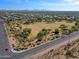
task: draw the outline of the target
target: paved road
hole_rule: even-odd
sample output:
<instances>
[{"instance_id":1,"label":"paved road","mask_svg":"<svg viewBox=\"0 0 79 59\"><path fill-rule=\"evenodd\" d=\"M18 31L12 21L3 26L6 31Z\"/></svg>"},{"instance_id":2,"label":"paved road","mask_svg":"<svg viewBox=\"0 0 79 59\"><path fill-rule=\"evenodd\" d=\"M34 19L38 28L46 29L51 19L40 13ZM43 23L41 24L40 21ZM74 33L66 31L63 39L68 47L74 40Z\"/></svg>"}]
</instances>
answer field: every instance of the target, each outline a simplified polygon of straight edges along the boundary
<instances>
[{"instance_id":1,"label":"paved road","mask_svg":"<svg viewBox=\"0 0 79 59\"><path fill-rule=\"evenodd\" d=\"M10 48L9 45L8 41L7 40L7 35L5 33L3 22L0 22L0 56L3 55L9 55L9 53L5 51L6 48Z\"/></svg>"},{"instance_id":2,"label":"paved road","mask_svg":"<svg viewBox=\"0 0 79 59\"><path fill-rule=\"evenodd\" d=\"M44 51L44 50L54 46L57 45L58 45L64 42L69 41L77 37L79 38L79 32L75 33L76 32L73 33L68 36L63 37L56 39L58 40L50 41L50 42L40 46L33 49L31 49L28 51L18 54L18 56L16 56L17 58L20 57L21 58L26 56L27 57L28 57L34 54Z\"/></svg>"},{"instance_id":3,"label":"paved road","mask_svg":"<svg viewBox=\"0 0 79 59\"><path fill-rule=\"evenodd\" d=\"M47 49L56 45L58 45L64 42L72 40L77 37L79 38L79 32L75 32L70 34L70 35L59 38L57 40L51 41L38 47L34 48L24 52L20 53L14 53L9 49L11 49L9 44L8 40L4 27L3 22L0 22L0 59L23 59L23 57L28 57L43 51L46 49ZM5 51L5 48L8 48L9 50L10 51ZM1 58L1 56L2 56L2 57Z\"/></svg>"},{"instance_id":4,"label":"paved road","mask_svg":"<svg viewBox=\"0 0 79 59\"><path fill-rule=\"evenodd\" d=\"M14 54L12 52L10 49L11 49L9 44L6 32L4 28L4 23L2 22L0 22L0 56L1 58L0 59L3 57L6 57L4 58L9 57ZM8 51L4 50L7 49L8 49Z\"/></svg>"}]
</instances>

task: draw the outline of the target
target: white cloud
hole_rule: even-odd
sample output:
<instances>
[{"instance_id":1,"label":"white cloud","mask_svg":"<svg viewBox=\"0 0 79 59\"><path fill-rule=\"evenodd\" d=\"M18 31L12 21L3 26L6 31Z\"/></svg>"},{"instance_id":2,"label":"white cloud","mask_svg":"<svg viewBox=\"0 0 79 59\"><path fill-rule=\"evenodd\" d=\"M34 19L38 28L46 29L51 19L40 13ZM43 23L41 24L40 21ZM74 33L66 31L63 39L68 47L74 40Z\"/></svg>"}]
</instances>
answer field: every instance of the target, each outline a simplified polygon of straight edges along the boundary
<instances>
[{"instance_id":1,"label":"white cloud","mask_svg":"<svg viewBox=\"0 0 79 59\"><path fill-rule=\"evenodd\" d=\"M53 2L49 3L50 2L46 3L41 3L38 5L50 6L58 6L63 7L61 6L68 7L74 7L72 8L77 7L79 6L79 0L64 0L64 2L58 3L51 3Z\"/></svg>"},{"instance_id":2,"label":"white cloud","mask_svg":"<svg viewBox=\"0 0 79 59\"><path fill-rule=\"evenodd\" d=\"M76 3L41 3L38 5L49 6L64 6L66 7L69 6L67 7L72 6L79 6L79 2L74 2Z\"/></svg>"},{"instance_id":3,"label":"white cloud","mask_svg":"<svg viewBox=\"0 0 79 59\"><path fill-rule=\"evenodd\" d=\"M47 3L38 3L38 6L44 7L48 9L55 10L79 10L78 6L79 8L79 0L64 0L63 2L59 3L45 2Z\"/></svg>"},{"instance_id":4,"label":"white cloud","mask_svg":"<svg viewBox=\"0 0 79 59\"><path fill-rule=\"evenodd\" d=\"M66 3L67 3L71 5L79 5L79 0L64 0L65 2Z\"/></svg>"},{"instance_id":5,"label":"white cloud","mask_svg":"<svg viewBox=\"0 0 79 59\"><path fill-rule=\"evenodd\" d=\"M69 2L76 1L74 0L65 0L63 1Z\"/></svg>"}]
</instances>

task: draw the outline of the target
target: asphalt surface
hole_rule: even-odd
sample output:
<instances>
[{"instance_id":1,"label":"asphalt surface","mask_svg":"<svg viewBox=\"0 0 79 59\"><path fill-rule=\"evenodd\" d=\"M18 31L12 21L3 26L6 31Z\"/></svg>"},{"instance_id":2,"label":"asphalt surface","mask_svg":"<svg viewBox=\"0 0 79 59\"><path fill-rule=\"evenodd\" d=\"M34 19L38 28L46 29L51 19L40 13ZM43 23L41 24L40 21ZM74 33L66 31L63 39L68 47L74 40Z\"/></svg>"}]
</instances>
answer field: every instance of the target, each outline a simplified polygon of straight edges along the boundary
<instances>
[{"instance_id":1,"label":"asphalt surface","mask_svg":"<svg viewBox=\"0 0 79 59\"><path fill-rule=\"evenodd\" d=\"M75 32L70 34L71 35L66 36L63 36L59 38L56 39L58 40L51 40L51 41L47 43L34 48L21 53L13 53L11 50L8 40L6 32L4 28L4 25L3 24L5 23L1 22L0 23L0 59L23 59L23 57L29 57L40 52L44 51L44 50L54 46L57 45L61 44L61 43L69 41L68 42L71 40L72 40L77 37L79 38L79 32ZM6 48L8 48L8 51L5 51Z\"/></svg>"},{"instance_id":2,"label":"asphalt surface","mask_svg":"<svg viewBox=\"0 0 79 59\"><path fill-rule=\"evenodd\" d=\"M75 32L69 35L70 36L66 36L56 39L58 40L51 41L38 47L34 48L22 53L18 54L18 56L16 56L17 58L20 57L22 59L24 57L28 57L38 53L43 51L56 45L58 45L64 42L68 42L69 44L70 40L71 40L77 37L79 38L79 32Z\"/></svg>"},{"instance_id":3,"label":"asphalt surface","mask_svg":"<svg viewBox=\"0 0 79 59\"><path fill-rule=\"evenodd\" d=\"M10 57L11 52L12 53L10 49L11 49L9 45L9 44L8 40L7 35L4 28L3 22L0 22L0 57L6 57ZM6 50L7 49L9 50ZM0 58L0 59L1 59L2 58Z\"/></svg>"}]
</instances>

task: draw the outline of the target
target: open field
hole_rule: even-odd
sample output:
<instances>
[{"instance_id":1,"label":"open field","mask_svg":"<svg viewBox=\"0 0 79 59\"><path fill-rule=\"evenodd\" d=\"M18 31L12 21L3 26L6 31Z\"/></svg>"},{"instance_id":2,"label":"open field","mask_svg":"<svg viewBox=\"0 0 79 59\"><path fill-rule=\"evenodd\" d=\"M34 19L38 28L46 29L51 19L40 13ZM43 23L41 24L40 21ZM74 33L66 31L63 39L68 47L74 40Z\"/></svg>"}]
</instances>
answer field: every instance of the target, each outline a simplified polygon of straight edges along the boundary
<instances>
[{"instance_id":1,"label":"open field","mask_svg":"<svg viewBox=\"0 0 79 59\"><path fill-rule=\"evenodd\" d=\"M59 21L49 23L45 22L38 22L27 24L25 24L19 21L14 21L16 22L12 21L9 23L7 24L6 22L7 33L8 31L9 37L11 39L9 39L14 48L17 49L17 48L20 49L27 49L33 47L37 45L39 45L48 41L48 40L52 40L52 39L56 38L56 34L54 35L53 33L56 29L60 29L59 28L63 23L65 25L67 29L71 29L71 27L75 25L75 24L74 20L73 22L68 22L64 20L60 22L57 22ZM48 33L45 35L41 37L43 38L38 37L37 36L38 34L42 29L51 29L50 33L48 35ZM25 28L26 31L29 27L31 30L30 34L28 36L27 33L24 33L28 31L22 32ZM59 30L59 34L61 34L61 30ZM53 35L51 35L52 33ZM37 39L35 38L37 37Z\"/></svg>"},{"instance_id":2,"label":"open field","mask_svg":"<svg viewBox=\"0 0 79 59\"><path fill-rule=\"evenodd\" d=\"M61 22L50 23L42 22L38 22L33 24L23 25L23 28L28 27L26 28L31 28L32 30L30 37L36 37L37 33L43 29L45 28L46 29L52 29L52 31L53 31L58 28L59 28L59 26L63 24L67 26L69 30L73 25L74 27L74 23L76 22L70 23L69 23L65 21L61 21Z\"/></svg>"}]
</instances>

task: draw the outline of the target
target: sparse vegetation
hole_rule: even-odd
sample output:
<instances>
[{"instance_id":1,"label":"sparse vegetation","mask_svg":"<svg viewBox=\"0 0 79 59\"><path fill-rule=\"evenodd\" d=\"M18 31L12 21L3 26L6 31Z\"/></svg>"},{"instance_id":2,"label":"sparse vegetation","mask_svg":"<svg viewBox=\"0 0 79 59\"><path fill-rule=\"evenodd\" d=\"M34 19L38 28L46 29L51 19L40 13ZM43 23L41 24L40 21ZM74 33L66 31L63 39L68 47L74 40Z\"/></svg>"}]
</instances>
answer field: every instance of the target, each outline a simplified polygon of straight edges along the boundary
<instances>
[{"instance_id":1,"label":"sparse vegetation","mask_svg":"<svg viewBox=\"0 0 79 59\"><path fill-rule=\"evenodd\" d=\"M33 46L38 45L48 41L49 40L54 40L52 39L60 37L63 33L65 35L66 34L67 35L71 33L71 32L78 31L79 29L79 25L78 21L71 20L71 21L67 19L64 17L51 16L47 16L43 17L38 15L33 16L32 14L32 16L28 16L28 19L25 21L24 19L23 21L21 17L18 17L18 20L10 20L12 19L8 20L7 19L6 26L6 27L10 37L14 39L12 40L15 40L15 43L18 43L13 45L15 48L20 44L22 46L25 46L23 47L22 47L22 51L23 49L24 48L24 50L27 45L27 49L30 47L35 47ZM21 50L21 47L20 48Z\"/></svg>"}]
</instances>

